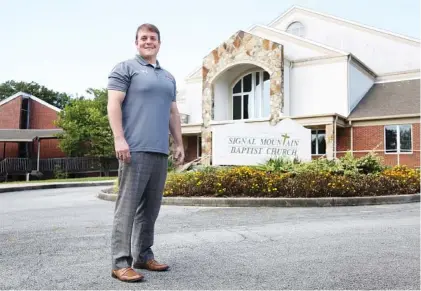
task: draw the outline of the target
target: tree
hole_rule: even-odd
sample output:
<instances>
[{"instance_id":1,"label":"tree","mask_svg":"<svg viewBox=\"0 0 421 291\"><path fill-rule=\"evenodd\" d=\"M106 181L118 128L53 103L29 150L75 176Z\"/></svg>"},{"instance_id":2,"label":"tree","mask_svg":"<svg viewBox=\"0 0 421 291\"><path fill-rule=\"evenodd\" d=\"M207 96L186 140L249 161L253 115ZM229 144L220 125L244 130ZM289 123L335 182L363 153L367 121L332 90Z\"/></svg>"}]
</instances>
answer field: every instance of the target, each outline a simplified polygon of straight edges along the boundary
<instances>
[{"instance_id":1,"label":"tree","mask_svg":"<svg viewBox=\"0 0 421 291\"><path fill-rule=\"evenodd\" d=\"M85 157L83 156L106 158L115 156L114 151L113 137L107 114L107 89L94 89L90 88L86 92L94 95L94 99L87 99L83 97L78 99L72 100L59 114L56 124L58 127L62 128L64 132L58 135L60 149L69 156L74 156Z\"/></svg>"},{"instance_id":2,"label":"tree","mask_svg":"<svg viewBox=\"0 0 421 291\"><path fill-rule=\"evenodd\" d=\"M68 94L54 91L43 86L35 82L26 83L22 81L18 82L10 80L0 84L0 101L15 94L19 92L24 92L32 95L36 97L41 99L46 102L61 109L62 109L71 101L71 97Z\"/></svg>"}]
</instances>

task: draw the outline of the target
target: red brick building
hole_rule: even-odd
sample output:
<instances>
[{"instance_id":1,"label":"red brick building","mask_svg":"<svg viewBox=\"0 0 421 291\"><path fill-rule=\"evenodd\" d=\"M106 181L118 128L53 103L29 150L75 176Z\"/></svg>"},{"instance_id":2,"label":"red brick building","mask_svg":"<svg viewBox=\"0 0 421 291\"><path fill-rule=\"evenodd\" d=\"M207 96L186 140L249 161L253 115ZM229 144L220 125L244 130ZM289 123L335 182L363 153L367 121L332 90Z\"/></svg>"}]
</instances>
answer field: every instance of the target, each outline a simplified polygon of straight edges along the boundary
<instances>
[{"instance_id":1,"label":"red brick building","mask_svg":"<svg viewBox=\"0 0 421 291\"><path fill-rule=\"evenodd\" d=\"M56 158L65 157L65 155L58 146L58 141L54 135L62 130L54 125L54 123L60 110L59 108L55 107L36 97L23 92L20 92L0 101L0 160L7 158L28 158L37 157L38 151L38 138L40 147L39 150L40 158Z\"/></svg>"},{"instance_id":2,"label":"red brick building","mask_svg":"<svg viewBox=\"0 0 421 291\"><path fill-rule=\"evenodd\" d=\"M345 151L350 151L357 157L365 155L370 151L374 151L377 155L381 156L387 165L407 165L411 167L420 167L420 79L409 80L375 84L357 106L346 120L348 124L346 127L338 129L337 141L337 156L341 156Z\"/></svg>"}]
</instances>

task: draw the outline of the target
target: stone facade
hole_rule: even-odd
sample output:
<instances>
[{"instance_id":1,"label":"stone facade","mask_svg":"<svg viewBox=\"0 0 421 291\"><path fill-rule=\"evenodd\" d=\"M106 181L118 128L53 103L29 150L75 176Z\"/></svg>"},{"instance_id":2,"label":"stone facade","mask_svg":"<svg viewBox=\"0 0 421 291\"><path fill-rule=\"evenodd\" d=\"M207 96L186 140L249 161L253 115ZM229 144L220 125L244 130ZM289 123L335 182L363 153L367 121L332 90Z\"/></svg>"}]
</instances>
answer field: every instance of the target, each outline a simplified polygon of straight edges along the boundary
<instances>
[{"instance_id":1,"label":"stone facade","mask_svg":"<svg viewBox=\"0 0 421 291\"><path fill-rule=\"evenodd\" d=\"M284 58L282 45L250 34L243 31L239 31L219 46L212 51L209 55L204 58L202 69L203 86L202 87L202 114L203 118L202 139L202 154L205 158L202 162L205 164L210 164L210 158L212 150L212 140L210 128L210 123L214 115L214 96L213 87L215 79L225 72L229 68L242 64L252 64L260 67L268 72L270 76L270 122L273 126L280 121L283 110L284 95L283 90L283 85L284 79L283 74Z\"/></svg>"},{"instance_id":2,"label":"stone facade","mask_svg":"<svg viewBox=\"0 0 421 291\"><path fill-rule=\"evenodd\" d=\"M332 124L328 124L325 126L326 136L325 134L326 146L326 158L329 159L333 159L334 157L334 153L335 149L334 148L335 144L334 129L334 125Z\"/></svg>"}]
</instances>

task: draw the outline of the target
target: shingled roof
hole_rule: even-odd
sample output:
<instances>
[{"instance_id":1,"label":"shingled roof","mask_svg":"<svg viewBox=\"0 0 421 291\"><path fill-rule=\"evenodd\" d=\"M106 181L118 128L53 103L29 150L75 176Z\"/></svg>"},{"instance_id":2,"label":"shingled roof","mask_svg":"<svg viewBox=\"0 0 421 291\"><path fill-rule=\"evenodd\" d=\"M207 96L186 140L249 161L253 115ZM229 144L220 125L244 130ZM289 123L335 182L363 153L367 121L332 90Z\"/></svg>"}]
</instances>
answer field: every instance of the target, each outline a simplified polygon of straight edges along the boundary
<instances>
[{"instance_id":1,"label":"shingled roof","mask_svg":"<svg viewBox=\"0 0 421 291\"><path fill-rule=\"evenodd\" d=\"M57 133L63 132L63 129L0 129L0 142L31 142L37 138L43 139L50 138L54 138Z\"/></svg>"},{"instance_id":2,"label":"shingled roof","mask_svg":"<svg viewBox=\"0 0 421 291\"><path fill-rule=\"evenodd\" d=\"M348 118L350 120L364 118L370 118L416 114L420 114L420 79L416 79L414 80L409 80L374 84L372 88L367 93L351 113Z\"/></svg>"}]
</instances>

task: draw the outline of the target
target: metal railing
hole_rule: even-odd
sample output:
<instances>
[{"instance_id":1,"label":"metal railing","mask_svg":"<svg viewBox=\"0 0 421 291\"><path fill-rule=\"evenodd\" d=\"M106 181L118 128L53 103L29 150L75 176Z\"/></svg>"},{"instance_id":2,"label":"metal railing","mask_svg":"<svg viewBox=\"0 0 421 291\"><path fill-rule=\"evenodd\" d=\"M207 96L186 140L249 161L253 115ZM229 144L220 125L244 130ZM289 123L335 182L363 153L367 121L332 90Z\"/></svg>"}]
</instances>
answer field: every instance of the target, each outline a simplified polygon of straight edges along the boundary
<instances>
[{"instance_id":1,"label":"metal railing","mask_svg":"<svg viewBox=\"0 0 421 291\"><path fill-rule=\"evenodd\" d=\"M6 158L0 162L0 174L9 173L26 173L31 171L31 163L30 159L22 158Z\"/></svg>"},{"instance_id":2,"label":"metal railing","mask_svg":"<svg viewBox=\"0 0 421 291\"><path fill-rule=\"evenodd\" d=\"M0 162L0 175L5 174L22 174L29 173L33 171L38 171L42 173L60 171L68 173L77 173L100 172L118 171L118 160L114 158L79 157L70 157L68 158L55 158L41 159L38 161L34 158L7 158L1 161Z\"/></svg>"}]
</instances>

